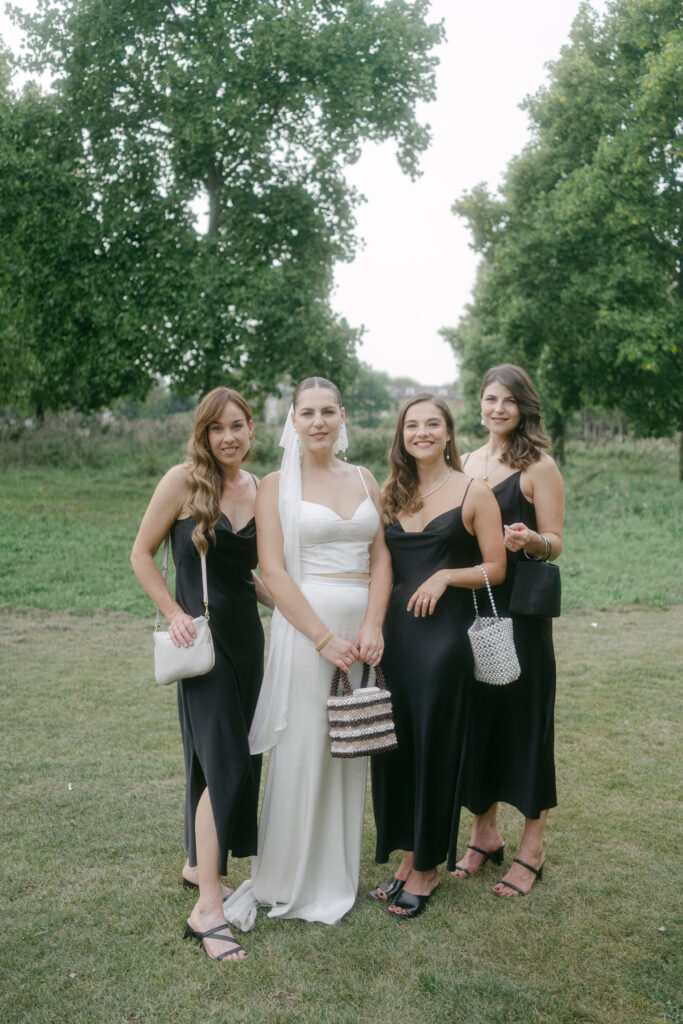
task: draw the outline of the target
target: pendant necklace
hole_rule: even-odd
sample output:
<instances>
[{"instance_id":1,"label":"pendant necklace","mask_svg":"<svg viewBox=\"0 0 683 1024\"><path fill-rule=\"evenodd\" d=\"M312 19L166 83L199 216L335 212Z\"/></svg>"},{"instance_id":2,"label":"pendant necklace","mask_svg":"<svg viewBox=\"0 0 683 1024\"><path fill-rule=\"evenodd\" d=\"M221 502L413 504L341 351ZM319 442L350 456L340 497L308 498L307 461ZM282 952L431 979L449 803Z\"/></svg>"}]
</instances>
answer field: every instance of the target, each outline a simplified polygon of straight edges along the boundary
<instances>
[{"instance_id":1,"label":"pendant necklace","mask_svg":"<svg viewBox=\"0 0 683 1024\"><path fill-rule=\"evenodd\" d=\"M485 472L482 478L484 482L488 482L488 468L489 452L487 447L485 458ZM501 461L498 455L496 458L496 465L498 465ZM491 473L495 472L496 466L494 466Z\"/></svg>"},{"instance_id":2,"label":"pendant necklace","mask_svg":"<svg viewBox=\"0 0 683 1024\"><path fill-rule=\"evenodd\" d=\"M418 491L418 494L421 499L428 497L441 487L442 487L452 473L452 469L449 468L446 475L437 485L427 492L423 494Z\"/></svg>"}]
</instances>

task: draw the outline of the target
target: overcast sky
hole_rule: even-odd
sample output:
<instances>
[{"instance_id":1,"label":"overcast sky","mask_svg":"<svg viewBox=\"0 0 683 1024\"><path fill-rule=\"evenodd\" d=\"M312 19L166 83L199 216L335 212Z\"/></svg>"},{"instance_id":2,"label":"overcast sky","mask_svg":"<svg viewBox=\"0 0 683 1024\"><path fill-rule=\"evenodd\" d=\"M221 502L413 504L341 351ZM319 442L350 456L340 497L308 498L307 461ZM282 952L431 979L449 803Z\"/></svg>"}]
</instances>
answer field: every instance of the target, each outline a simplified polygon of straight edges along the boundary
<instances>
[{"instance_id":1,"label":"overcast sky","mask_svg":"<svg viewBox=\"0 0 683 1024\"><path fill-rule=\"evenodd\" d=\"M444 19L448 40L439 48L438 101L422 106L420 117L432 126L433 142L421 161L422 177L413 183L399 171L392 146L367 146L359 162L347 174L368 201L358 211L358 233L365 241L354 263L337 266L333 307L354 326L364 325L365 333L359 355L365 362L394 376L410 376L424 384L446 383L458 377L452 350L438 335L439 327L456 325L470 297L477 264L465 225L450 213L452 201L481 181L497 188L509 160L521 150L528 138L526 117L517 106L547 80L546 63L556 58L570 31L580 0L453 0L431 0L432 21ZM0 7L0 32L9 45L16 46L17 38L6 17ZM607 0L593 0L592 7L603 14ZM18 6L35 7L34 1L19 2Z\"/></svg>"},{"instance_id":2,"label":"overcast sky","mask_svg":"<svg viewBox=\"0 0 683 1024\"><path fill-rule=\"evenodd\" d=\"M449 211L454 200L482 180L495 188L501 183L506 164L528 142L527 117L517 106L547 80L546 63L558 57L579 8L579 0L467 0L432 0L432 20L444 19L448 39L440 49L437 102L423 105L420 118L432 126L433 142L421 161L423 176L414 184L400 172L391 146L367 147L363 156L347 175L368 199L358 213L358 231L366 244L352 265L338 265L332 306L353 325L367 328L359 356L372 366L396 376L410 376L424 384L434 385L454 380L458 372L451 348L438 335L439 327L456 325L470 297L478 258L470 248L467 227ZM593 9L604 14L606 2L594 0Z\"/></svg>"}]
</instances>

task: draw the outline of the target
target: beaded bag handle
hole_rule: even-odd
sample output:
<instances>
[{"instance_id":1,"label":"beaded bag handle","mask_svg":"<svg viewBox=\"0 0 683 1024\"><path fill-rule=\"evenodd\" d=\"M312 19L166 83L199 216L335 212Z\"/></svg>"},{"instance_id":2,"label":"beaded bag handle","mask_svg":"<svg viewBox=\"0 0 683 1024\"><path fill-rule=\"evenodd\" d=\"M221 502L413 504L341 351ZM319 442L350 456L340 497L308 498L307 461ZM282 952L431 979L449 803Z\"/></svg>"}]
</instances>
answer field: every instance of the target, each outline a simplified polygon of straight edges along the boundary
<instances>
[{"instance_id":1,"label":"beaded bag handle","mask_svg":"<svg viewBox=\"0 0 683 1024\"><path fill-rule=\"evenodd\" d=\"M488 594L495 619L499 617L497 611L493 596L492 590L490 584L486 571L481 564L474 567L480 570L484 577ZM476 595L476 592L473 588L472 593L475 610L475 616L479 618L479 613Z\"/></svg>"},{"instance_id":2,"label":"beaded bag handle","mask_svg":"<svg viewBox=\"0 0 683 1024\"><path fill-rule=\"evenodd\" d=\"M338 696L338 684L341 682L344 695L349 697L353 695L353 689L350 684L348 673L336 666L332 679L330 694L331 698ZM380 690L386 690L386 682L381 668L378 664L374 669L376 678L377 685ZM359 689L366 688L369 678L370 665L367 663L363 663L361 683Z\"/></svg>"},{"instance_id":3,"label":"beaded bag handle","mask_svg":"<svg viewBox=\"0 0 683 1024\"><path fill-rule=\"evenodd\" d=\"M203 601L205 609L204 616L207 621L209 618L207 575L205 554L200 554L201 564L203 592ZM164 542L163 556L161 573L165 584L168 566L169 542L169 535L167 535ZM161 620L161 610L157 608L155 623L155 632L159 632Z\"/></svg>"}]
</instances>

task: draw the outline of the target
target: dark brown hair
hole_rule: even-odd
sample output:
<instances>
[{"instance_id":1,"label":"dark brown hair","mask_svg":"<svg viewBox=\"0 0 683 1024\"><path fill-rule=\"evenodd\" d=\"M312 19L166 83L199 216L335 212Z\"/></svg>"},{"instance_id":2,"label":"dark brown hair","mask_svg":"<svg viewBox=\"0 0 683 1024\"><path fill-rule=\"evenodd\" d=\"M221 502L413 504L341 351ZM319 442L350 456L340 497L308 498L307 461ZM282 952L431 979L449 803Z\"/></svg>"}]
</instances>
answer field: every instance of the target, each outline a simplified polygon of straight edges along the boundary
<instances>
[{"instance_id":1,"label":"dark brown hair","mask_svg":"<svg viewBox=\"0 0 683 1024\"><path fill-rule=\"evenodd\" d=\"M410 398L402 407L399 413L395 435L389 455L390 474L381 491L384 526L388 526L397 519L399 512L416 512L424 506L418 490L419 481L415 459L406 451L403 438L405 421L409 410L415 405L422 402L429 402L438 408L443 417L450 436L444 451L445 464L456 470L461 470L461 462L455 441L453 416L446 402L441 398L429 392L422 392Z\"/></svg>"},{"instance_id":2,"label":"dark brown hair","mask_svg":"<svg viewBox=\"0 0 683 1024\"><path fill-rule=\"evenodd\" d=\"M198 551L204 554L208 551L208 536L215 545L215 526L221 514L219 503L223 488L223 476L222 471L213 454L209 441L209 428L219 420L227 403L231 401L241 409L248 425L253 419L251 407L240 393L227 387L218 387L209 392L200 402L196 409L193 431L188 443L189 469L191 493L188 505L189 514L195 519L195 526L192 532L192 539ZM248 461L248 451L242 462Z\"/></svg>"},{"instance_id":3,"label":"dark brown hair","mask_svg":"<svg viewBox=\"0 0 683 1024\"><path fill-rule=\"evenodd\" d=\"M530 377L523 368L513 364L503 364L489 368L484 376L480 391L480 400L488 386L496 382L501 384L509 390L517 403L520 414L520 423L508 437L501 455L501 461L512 468L523 470L540 458L543 449L550 448L550 440L546 432L541 416L541 403Z\"/></svg>"},{"instance_id":4,"label":"dark brown hair","mask_svg":"<svg viewBox=\"0 0 683 1024\"><path fill-rule=\"evenodd\" d=\"M299 383L294 392L292 403L294 409L297 409L302 392L311 388L322 388L330 390L334 395L337 402L340 408L342 407L342 401L340 392L337 386L332 382L325 378L315 376L305 379Z\"/></svg>"}]
</instances>

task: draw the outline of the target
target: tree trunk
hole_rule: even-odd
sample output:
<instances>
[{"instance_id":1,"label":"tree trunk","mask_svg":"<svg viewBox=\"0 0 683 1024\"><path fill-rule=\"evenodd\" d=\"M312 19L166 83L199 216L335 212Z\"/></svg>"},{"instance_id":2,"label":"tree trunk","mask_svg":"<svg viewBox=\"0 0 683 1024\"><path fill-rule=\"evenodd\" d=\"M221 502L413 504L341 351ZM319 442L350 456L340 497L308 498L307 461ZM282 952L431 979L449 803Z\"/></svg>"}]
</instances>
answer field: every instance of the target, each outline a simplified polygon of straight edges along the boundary
<instances>
[{"instance_id":1,"label":"tree trunk","mask_svg":"<svg viewBox=\"0 0 683 1024\"><path fill-rule=\"evenodd\" d=\"M557 462L561 465L565 465L565 450L566 432L565 419L561 413L558 411L553 413L549 423L550 432L553 442L553 454Z\"/></svg>"},{"instance_id":2,"label":"tree trunk","mask_svg":"<svg viewBox=\"0 0 683 1024\"><path fill-rule=\"evenodd\" d=\"M217 170L212 170L207 176L206 184L209 200L209 213L208 234L213 235L217 233L220 224L221 214L220 204L218 195L220 179Z\"/></svg>"}]
</instances>

